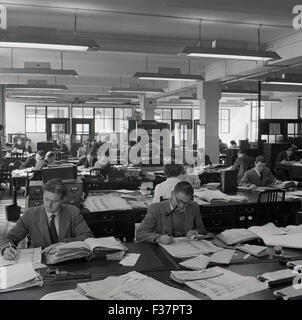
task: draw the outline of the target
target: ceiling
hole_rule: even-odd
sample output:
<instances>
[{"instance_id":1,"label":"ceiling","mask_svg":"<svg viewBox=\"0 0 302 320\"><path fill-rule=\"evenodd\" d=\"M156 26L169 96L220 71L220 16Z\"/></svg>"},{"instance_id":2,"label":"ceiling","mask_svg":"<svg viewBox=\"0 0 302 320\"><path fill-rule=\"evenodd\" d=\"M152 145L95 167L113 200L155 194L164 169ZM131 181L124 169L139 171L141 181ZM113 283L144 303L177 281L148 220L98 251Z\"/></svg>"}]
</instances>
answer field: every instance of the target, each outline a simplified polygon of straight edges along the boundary
<instances>
[{"instance_id":1,"label":"ceiling","mask_svg":"<svg viewBox=\"0 0 302 320\"><path fill-rule=\"evenodd\" d=\"M82 38L96 41L101 49L94 52L74 52L49 50L15 49L6 48L0 49L0 67L23 68L25 62L49 62L52 69L75 69L80 76L76 78L58 76L10 75L6 74L0 75L2 84L24 84L30 79L47 79L49 84L64 84L69 88L63 96L66 101L78 96L85 100L90 95L104 94L113 86L127 86L138 85L168 89L172 87L169 81L138 81L132 77L135 72L156 72L158 67L179 67L182 73L203 74L207 81L230 81L245 86L242 76L249 77L256 83L258 72L262 76L274 71L286 70L291 65L296 74L302 66L302 49L296 49L301 47L302 35L292 27L292 8L297 4L295 0L253 0L184 0L124 0L48 1L20 0L12 1L8 0L2 3L7 9L8 34L39 35L46 41L49 37ZM227 61L183 57L178 55L184 45L197 45L198 41L204 44L216 39L231 41L236 45L257 47L259 25L261 44L265 47L276 50L281 56L282 60L270 65L262 65L249 62ZM186 85L179 81L177 87L182 88ZM293 87L294 92L301 91Z\"/></svg>"}]
</instances>

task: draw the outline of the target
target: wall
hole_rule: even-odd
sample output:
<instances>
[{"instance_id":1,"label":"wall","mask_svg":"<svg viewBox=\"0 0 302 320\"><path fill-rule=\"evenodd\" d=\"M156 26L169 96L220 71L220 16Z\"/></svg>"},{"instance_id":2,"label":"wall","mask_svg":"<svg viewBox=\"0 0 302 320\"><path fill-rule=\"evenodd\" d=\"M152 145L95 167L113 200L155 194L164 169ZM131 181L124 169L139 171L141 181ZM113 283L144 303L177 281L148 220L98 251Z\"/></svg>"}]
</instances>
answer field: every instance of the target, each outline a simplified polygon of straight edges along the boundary
<instances>
[{"instance_id":1,"label":"wall","mask_svg":"<svg viewBox=\"0 0 302 320\"><path fill-rule=\"evenodd\" d=\"M282 102L273 102L275 103L269 102L265 102L266 114L266 118L277 119L296 119L297 117L297 107L298 105L297 98L292 98L294 99L282 99Z\"/></svg>"},{"instance_id":2,"label":"wall","mask_svg":"<svg viewBox=\"0 0 302 320\"><path fill-rule=\"evenodd\" d=\"M227 107L223 106L222 108L225 109L229 109L230 111L230 133L220 134L219 135L219 136L223 142L227 144L229 146L231 140L235 140L239 146L239 140L241 140L249 138L250 124L250 108L249 106L239 107Z\"/></svg>"}]
</instances>

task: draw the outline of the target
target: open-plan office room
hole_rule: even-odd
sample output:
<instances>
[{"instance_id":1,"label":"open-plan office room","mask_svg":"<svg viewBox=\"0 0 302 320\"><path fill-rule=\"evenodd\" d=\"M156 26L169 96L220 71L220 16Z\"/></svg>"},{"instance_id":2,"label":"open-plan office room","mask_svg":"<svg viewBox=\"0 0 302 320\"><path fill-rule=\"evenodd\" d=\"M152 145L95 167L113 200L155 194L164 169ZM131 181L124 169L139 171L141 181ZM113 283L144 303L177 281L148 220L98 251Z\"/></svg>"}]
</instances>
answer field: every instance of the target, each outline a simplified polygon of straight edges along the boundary
<instances>
[{"instance_id":1,"label":"open-plan office room","mask_svg":"<svg viewBox=\"0 0 302 320\"><path fill-rule=\"evenodd\" d=\"M0 5L0 183L0 300L173 300L173 314L192 314L192 304L200 306L202 301L187 301L183 310L178 305L185 300L255 300L302 299L302 290L299 271L302 263L302 32L302 7L294 1L190 0L183 1L107 0L66 1L8 0ZM130 310L115 305L107 314L124 314ZM153 314L168 314L172 310L156 309L153 304ZM130 309L140 318L146 311Z\"/></svg>"}]
</instances>

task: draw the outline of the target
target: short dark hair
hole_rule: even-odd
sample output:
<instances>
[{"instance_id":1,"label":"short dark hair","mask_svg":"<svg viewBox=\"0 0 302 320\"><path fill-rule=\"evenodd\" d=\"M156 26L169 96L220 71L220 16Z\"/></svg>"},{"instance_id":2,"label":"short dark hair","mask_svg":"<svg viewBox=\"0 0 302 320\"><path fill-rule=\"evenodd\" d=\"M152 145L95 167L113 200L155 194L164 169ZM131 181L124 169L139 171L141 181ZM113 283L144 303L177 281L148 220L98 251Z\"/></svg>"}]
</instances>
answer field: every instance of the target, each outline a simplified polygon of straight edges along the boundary
<instances>
[{"instance_id":1,"label":"short dark hair","mask_svg":"<svg viewBox=\"0 0 302 320\"><path fill-rule=\"evenodd\" d=\"M181 164L165 164L164 167L164 172L167 177L176 177L180 175L185 173L184 166Z\"/></svg>"},{"instance_id":2,"label":"short dark hair","mask_svg":"<svg viewBox=\"0 0 302 320\"><path fill-rule=\"evenodd\" d=\"M234 144L236 145L238 144L234 141L236 140L232 140L231 139L230 144Z\"/></svg>"},{"instance_id":3,"label":"short dark hair","mask_svg":"<svg viewBox=\"0 0 302 320\"><path fill-rule=\"evenodd\" d=\"M38 150L37 153L40 157L44 157L45 154L43 150Z\"/></svg>"},{"instance_id":4,"label":"short dark hair","mask_svg":"<svg viewBox=\"0 0 302 320\"><path fill-rule=\"evenodd\" d=\"M264 156L260 155L258 155L255 160L255 163L262 162L262 163L266 163L266 160Z\"/></svg>"},{"instance_id":5,"label":"short dark hair","mask_svg":"<svg viewBox=\"0 0 302 320\"><path fill-rule=\"evenodd\" d=\"M237 152L237 153L246 154L246 150L242 149L239 149Z\"/></svg>"},{"instance_id":6,"label":"short dark hair","mask_svg":"<svg viewBox=\"0 0 302 320\"><path fill-rule=\"evenodd\" d=\"M189 182L185 181L181 181L177 183L174 188L174 193L178 193L181 192L188 196L193 197L194 193L194 190L192 186Z\"/></svg>"},{"instance_id":7,"label":"short dark hair","mask_svg":"<svg viewBox=\"0 0 302 320\"><path fill-rule=\"evenodd\" d=\"M62 179L57 178L53 178L48 181L47 182L43 187L43 191L46 191L54 193L60 195L62 199L63 198L65 197L67 190L65 185Z\"/></svg>"}]
</instances>

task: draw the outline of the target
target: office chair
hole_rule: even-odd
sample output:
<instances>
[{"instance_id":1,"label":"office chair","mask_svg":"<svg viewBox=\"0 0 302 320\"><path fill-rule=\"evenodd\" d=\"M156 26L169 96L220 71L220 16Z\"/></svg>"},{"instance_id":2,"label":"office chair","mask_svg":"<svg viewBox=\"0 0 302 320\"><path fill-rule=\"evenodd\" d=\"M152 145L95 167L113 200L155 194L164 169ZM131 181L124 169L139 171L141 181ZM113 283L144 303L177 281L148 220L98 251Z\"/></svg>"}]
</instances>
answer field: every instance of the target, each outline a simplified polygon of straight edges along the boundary
<instances>
[{"instance_id":1,"label":"office chair","mask_svg":"<svg viewBox=\"0 0 302 320\"><path fill-rule=\"evenodd\" d=\"M285 203L285 191L280 189L276 189L272 190L267 190L263 191L258 194L257 204L256 221L256 225L262 225L269 222L272 222L278 226L285 226L286 224L285 211L284 213Z\"/></svg>"}]
</instances>

